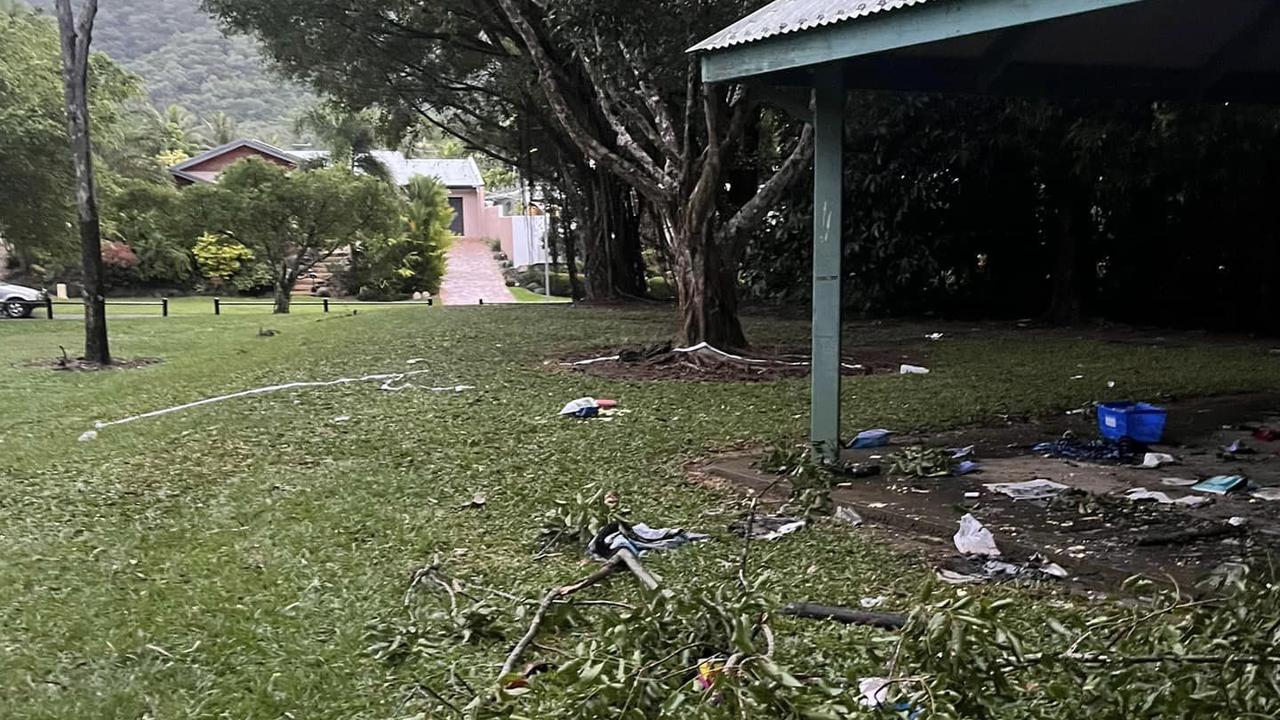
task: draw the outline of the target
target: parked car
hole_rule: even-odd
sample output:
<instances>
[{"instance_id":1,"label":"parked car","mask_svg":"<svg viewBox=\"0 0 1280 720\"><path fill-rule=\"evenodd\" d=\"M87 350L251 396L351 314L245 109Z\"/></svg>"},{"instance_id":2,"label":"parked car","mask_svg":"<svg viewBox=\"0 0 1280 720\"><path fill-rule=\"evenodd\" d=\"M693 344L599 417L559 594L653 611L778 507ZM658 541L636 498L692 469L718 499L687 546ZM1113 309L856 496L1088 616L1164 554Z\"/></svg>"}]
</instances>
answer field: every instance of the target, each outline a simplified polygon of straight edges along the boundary
<instances>
[{"instance_id":1,"label":"parked car","mask_svg":"<svg viewBox=\"0 0 1280 720\"><path fill-rule=\"evenodd\" d=\"M38 290L22 286L0 282L0 315L10 318L17 319L29 317L35 308L46 302L46 293L42 290Z\"/></svg>"}]
</instances>

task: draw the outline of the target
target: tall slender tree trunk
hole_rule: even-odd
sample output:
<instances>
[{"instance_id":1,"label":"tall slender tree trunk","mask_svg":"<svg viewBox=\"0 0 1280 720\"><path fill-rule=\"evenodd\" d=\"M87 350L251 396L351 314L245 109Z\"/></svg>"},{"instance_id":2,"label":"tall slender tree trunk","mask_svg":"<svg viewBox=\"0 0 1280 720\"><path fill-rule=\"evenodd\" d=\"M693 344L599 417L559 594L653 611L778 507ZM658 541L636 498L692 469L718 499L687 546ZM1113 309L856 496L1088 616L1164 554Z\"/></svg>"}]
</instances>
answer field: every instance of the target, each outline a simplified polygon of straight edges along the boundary
<instances>
[{"instance_id":1,"label":"tall slender tree trunk","mask_svg":"<svg viewBox=\"0 0 1280 720\"><path fill-rule=\"evenodd\" d=\"M89 56L93 27L98 5L97 0L85 0L77 18L71 8L70 0L57 0L56 7L59 23L65 102L76 184L76 204L82 255L82 290L85 320L85 360L107 366L111 362L105 308L104 274L101 253L101 232L96 197L88 101L88 82Z\"/></svg>"},{"instance_id":2,"label":"tall slender tree trunk","mask_svg":"<svg viewBox=\"0 0 1280 720\"><path fill-rule=\"evenodd\" d=\"M1056 325L1068 326L1079 323L1083 316L1083 289L1085 255L1082 251L1082 245L1087 239L1090 230L1089 201L1076 184L1067 180L1059 190L1063 193L1058 203L1056 222L1054 228L1054 252L1051 274L1051 295L1046 317L1048 321Z\"/></svg>"},{"instance_id":3,"label":"tall slender tree trunk","mask_svg":"<svg viewBox=\"0 0 1280 720\"><path fill-rule=\"evenodd\" d=\"M274 287L274 301L273 314L289 314L292 296L293 284L282 278L277 278Z\"/></svg>"},{"instance_id":4,"label":"tall slender tree trunk","mask_svg":"<svg viewBox=\"0 0 1280 720\"><path fill-rule=\"evenodd\" d=\"M583 190L588 201L589 217L582 219L585 263L585 295L588 300L603 301L642 296L645 291L642 256L640 252L639 217L628 186L603 173L592 173Z\"/></svg>"},{"instance_id":5,"label":"tall slender tree trunk","mask_svg":"<svg viewBox=\"0 0 1280 720\"><path fill-rule=\"evenodd\" d=\"M577 266L576 238L573 231L575 218L571 208L571 204L562 192L561 198L562 214L560 225L561 239L563 244L569 280L571 300L577 301L583 297L582 288Z\"/></svg>"}]
</instances>

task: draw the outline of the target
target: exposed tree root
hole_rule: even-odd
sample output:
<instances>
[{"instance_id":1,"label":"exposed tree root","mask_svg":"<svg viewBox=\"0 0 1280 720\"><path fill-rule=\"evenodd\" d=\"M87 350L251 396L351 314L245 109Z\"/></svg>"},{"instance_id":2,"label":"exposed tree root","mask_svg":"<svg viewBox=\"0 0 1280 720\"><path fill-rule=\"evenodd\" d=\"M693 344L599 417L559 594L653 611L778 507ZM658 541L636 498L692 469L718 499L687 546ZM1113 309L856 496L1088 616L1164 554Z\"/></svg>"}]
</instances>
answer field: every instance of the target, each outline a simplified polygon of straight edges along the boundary
<instances>
[{"instance_id":1,"label":"exposed tree root","mask_svg":"<svg viewBox=\"0 0 1280 720\"><path fill-rule=\"evenodd\" d=\"M756 382L808 376L810 372L809 355L802 352L761 350L745 354L728 351L703 343L689 347L674 347L668 343L625 348L585 358L575 357L567 358L558 363L558 367L590 374L620 379L653 379L699 381ZM845 375L867 375L881 373L896 373L903 359L899 353L889 354L880 351L864 351L844 356L841 369Z\"/></svg>"}]
</instances>

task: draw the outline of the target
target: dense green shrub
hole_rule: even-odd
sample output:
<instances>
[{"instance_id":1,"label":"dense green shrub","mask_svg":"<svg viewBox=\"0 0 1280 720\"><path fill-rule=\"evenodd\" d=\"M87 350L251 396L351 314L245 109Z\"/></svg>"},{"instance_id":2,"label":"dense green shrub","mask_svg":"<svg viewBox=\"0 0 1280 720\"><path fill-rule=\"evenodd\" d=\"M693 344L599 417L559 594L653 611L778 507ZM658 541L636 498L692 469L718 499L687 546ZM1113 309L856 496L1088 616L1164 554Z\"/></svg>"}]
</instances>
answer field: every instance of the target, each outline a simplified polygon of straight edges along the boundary
<instances>
[{"instance_id":1,"label":"dense green shrub","mask_svg":"<svg viewBox=\"0 0 1280 720\"><path fill-rule=\"evenodd\" d=\"M660 276L655 276L647 279L647 287L650 297L660 300L671 300L675 299L676 295L674 286L669 282L667 278Z\"/></svg>"},{"instance_id":2,"label":"dense green shrub","mask_svg":"<svg viewBox=\"0 0 1280 720\"><path fill-rule=\"evenodd\" d=\"M405 189L406 198L403 234L369 239L360 245L353 254L349 270L339 275L339 283L346 292L352 292L361 300L402 300L418 292L437 294L446 268L445 253L452 239L450 227L454 213L448 203L446 190L435 178L415 177Z\"/></svg>"},{"instance_id":3,"label":"dense green shrub","mask_svg":"<svg viewBox=\"0 0 1280 720\"><path fill-rule=\"evenodd\" d=\"M536 286L543 289L547 280L544 269L542 265L534 265L520 271L516 275L516 284L527 289L531 286ZM550 275L551 295L561 297L569 297L571 293L571 283L567 272L552 272Z\"/></svg>"}]
</instances>

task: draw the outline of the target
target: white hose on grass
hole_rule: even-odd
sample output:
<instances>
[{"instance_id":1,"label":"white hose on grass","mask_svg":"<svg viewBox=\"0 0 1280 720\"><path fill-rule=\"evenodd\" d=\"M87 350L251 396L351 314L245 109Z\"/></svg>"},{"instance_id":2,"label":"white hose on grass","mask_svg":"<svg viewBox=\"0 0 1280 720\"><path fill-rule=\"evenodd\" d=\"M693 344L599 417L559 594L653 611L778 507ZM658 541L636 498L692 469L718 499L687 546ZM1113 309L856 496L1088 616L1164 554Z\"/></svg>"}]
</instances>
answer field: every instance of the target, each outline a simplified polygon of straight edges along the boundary
<instances>
[{"instance_id":1,"label":"white hose on grass","mask_svg":"<svg viewBox=\"0 0 1280 720\"><path fill-rule=\"evenodd\" d=\"M344 378L328 381L295 382L258 388L200 400L193 402L140 414L108 422L101 421L95 422L95 428L99 430L105 428L157 417L234 399L268 394L287 390L328 387L367 382L379 382L381 391L398 391L417 386L404 382L407 378L431 372L424 370L398 373L368 375L354 378ZM440 387L422 388L433 392L462 392L473 389L473 386L458 385L450 387Z\"/></svg>"}]
</instances>

